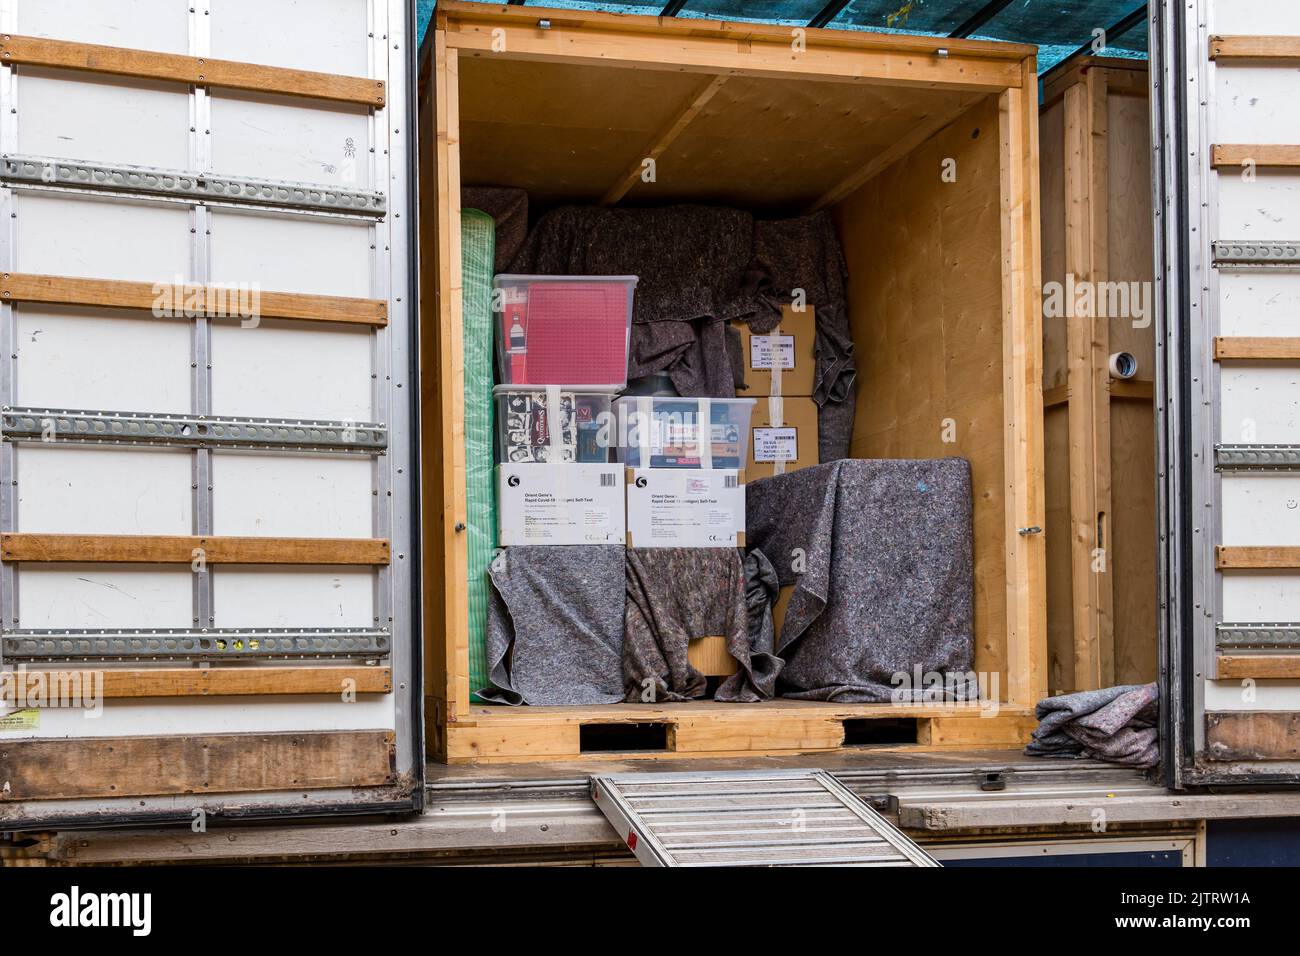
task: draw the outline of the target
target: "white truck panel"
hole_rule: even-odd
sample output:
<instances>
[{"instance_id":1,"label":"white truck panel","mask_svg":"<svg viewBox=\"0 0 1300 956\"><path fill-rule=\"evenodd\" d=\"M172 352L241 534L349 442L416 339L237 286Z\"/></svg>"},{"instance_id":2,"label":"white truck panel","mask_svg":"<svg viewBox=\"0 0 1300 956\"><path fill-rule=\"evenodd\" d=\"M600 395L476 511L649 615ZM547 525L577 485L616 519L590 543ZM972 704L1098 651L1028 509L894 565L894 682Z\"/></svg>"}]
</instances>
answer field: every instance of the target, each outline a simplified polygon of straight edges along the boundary
<instances>
[{"instance_id":1,"label":"white truck panel","mask_svg":"<svg viewBox=\"0 0 1300 956\"><path fill-rule=\"evenodd\" d=\"M355 42L355 38L369 33L369 3L365 0L210 0L212 27L210 49L212 57L312 71L360 76L371 74L366 45ZM292 43L285 42L286 37L292 37Z\"/></svg>"},{"instance_id":2,"label":"white truck panel","mask_svg":"<svg viewBox=\"0 0 1300 956\"><path fill-rule=\"evenodd\" d=\"M183 318L156 318L138 311L28 304L15 308L17 324L17 405L32 407L112 410L145 409L183 413L192 411L189 364L191 323ZM120 370L136 366L150 370L148 375L123 375Z\"/></svg>"},{"instance_id":3,"label":"white truck panel","mask_svg":"<svg viewBox=\"0 0 1300 956\"><path fill-rule=\"evenodd\" d=\"M358 695L352 702L343 702L341 693L339 699L303 696L211 698L200 705L187 698L159 698L147 701L108 700L97 717L82 709L48 709L41 712L39 729L6 732L4 740L32 737L87 737L156 736L248 733L254 734L309 730L317 732L384 729L394 725L393 695Z\"/></svg>"},{"instance_id":4,"label":"white truck panel","mask_svg":"<svg viewBox=\"0 0 1300 956\"><path fill-rule=\"evenodd\" d=\"M368 459L315 456L292 457L272 454L244 454L222 451L213 454L214 534L240 536L319 537L373 537L372 464Z\"/></svg>"},{"instance_id":5,"label":"white truck panel","mask_svg":"<svg viewBox=\"0 0 1300 956\"><path fill-rule=\"evenodd\" d=\"M1226 546L1300 546L1300 477L1286 474L1262 475L1224 475L1221 486L1222 524L1222 544Z\"/></svg>"},{"instance_id":6,"label":"white truck panel","mask_svg":"<svg viewBox=\"0 0 1300 956\"><path fill-rule=\"evenodd\" d=\"M188 570L167 566L87 564L47 565L33 564L22 568L18 626L25 628L189 628L192 624L192 576Z\"/></svg>"},{"instance_id":7,"label":"white truck panel","mask_svg":"<svg viewBox=\"0 0 1300 956\"><path fill-rule=\"evenodd\" d=\"M247 175L294 182L317 183L352 189L370 188L370 116L365 107L306 105L292 98L222 91L211 96L211 172L227 175Z\"/></svg>"},{"instance_id":8,"label":"white truck panel","mask_svg":"<svg viewBox=\"0 0 1300 956\"><path fill-rule=\"evenodd\" d=\"M1300 235L1300 174L1261 169L1257 171L1253 180L1245 181L1239 172L1232 170L1222 171L1219 176L1219 230L1222 237L1240 240L1273 240L1290 241L1294 235Z\"/></svg>"},{"instance_id":9,"label":"white truck panel","mask_svg":"<svg viewBox=\"0 0 1300 956\"><path fill-rule=\"evenodd\" d=\"M1269 67L1235 66L1217 71L1216 104L1217 142L1248 145L1293 143L1300 140L1300 120L1294 107L1295 87L1295 71Z\"/></svg>"},{"instance_id":10,"label":"white truck panel","mask_svg":"<svg viewBox=\"0 0 1300 956\"><path fill-rule=\"evenodd\" d=\"M364 329L320 323L305 328L302 324L264 320L255 328L245 328L236 322L217 322L212 326L212 406L214 414L324 419L359 422L374 420L370 366L371 333ZM298 361L305 349L313 356L310 363Z\"/></svg>"},{"instance_id":11,"label":"white truck panel","mask_svg":"<svg viewBox=\"0 0 1300 956\"><path fill-rule=\"evenodd\" d=\"M191 216L189 209L176 204L133 202L97 197L16 190L16 269L21 272L131 281L172 281L178 276L188 280L192 275L190 244Z\"/></svg>"},{"instance_id":12,"label":"white truck panel","mask_svg":"<svg viewBox=\"0 0 1300 956\"><path fill-rule=\"evenodd\" d=\"M221 208L211 211L211 280L218 283L254 283L269 291L353 297L372 296L372 224L362 221L311 216L291 217Z\"/></svg>"},{"instance_id":13,"label":"white truck panel","mask_svg":"<svg viewBox=\"0 0 1300 956\"><path fill-rule=\"evenodd\" d=\"M1300 35L1300 7L1291 0L1219 0L1214 9L1214 29L1216 33L1231 35Z\"/></svg>"},{"instance_id":14,"label":"white truck panel","mask_svg":"<svg viewBox=\"0 0 1300 956\"><path fill-rule=\"evenodd\" d=\"M16 450L18 490L18 529L28 532L78 534L188 535L192 532L191 455L181 450L113 449L56 442L50 444L28 443Z\"/></svg>"},{"instance_id":15,"label":"white truck panel","mask_svg":"<svg viewBox=\"0 0 1300 956\"><path fill-rule=\"evenodd\" d=\"M324 567L260 568L232 565L217 568L213 571L215 619L214 626L221 628L256 627L364 627L372 625L374 618L374 573L369 569Z\"/></svg>"},{"instance_id":16,"label":"white truck panel","mask_svg":"<svg viewBox=\"0 0 1300 956\"><path fill-rule=\"evenodd\" d=\"M1297 329L1297 318L1300 314L1300 284L1291 275L1259 271L1222 272L1219 278L1220 292L1219 330L1223 336L1284 336L1294 334Z\"/></svg>"},{"instance_id":17,"label":"white truck panel","mask_svg":"<svg viewBox=\"0 0 1300 956\"><path fill-rule=\"evenodd\" d=\"M169 53L182 54L190 51L190 19L187 4L179 4L171 0L36 0L8 1L16 7L15 33L40 37Z\"/></svg>"},{"instance_id":18,"label":"white truck panel","mask_svg":"<svg viewBox=\"0 0 1300 956\"><path fill-rule=\"evenodd\" d=\"M1237 441L1247 444L1300 444L1300 368L1293 366L1255 366L1227 366L1221 372L1221 437L1226 442Z\"/></svg>"},{"instance_id":19,"label":"white truck panel","mask_svg":"<svg viewBox=\"0 0 1300 956\"><path fill-rule=\"evenodd\" d=\"M389 101L383 109L294 97L0 64L0 152L12 156L184 172L170 194L144 196L102 186L24 180L11 168L0 183L0 208L14 215L0 235L0 267L7 271L157 284L232 285L255 295L264 292L377 299L387 304L388 326L242 317L165 316L95 307L0 302L0 323L15 356L0 378L7 405L145 416L192 415L385 424L387 447L337 450L94 444L24 439L0 443L0 468L17 482L0 499L5 531L80 534L158 534L389 539L392 565L211 565L197 573L188 565L6 563L0 570L0 598L8 630L385 629L383 653L345 656L353 664L378 657L393 667L394 691L349 702L334 695L109 699L95 720L71 709L42 709L37 729L3 733L4 739L374 730L396 731L398 771L409 783L421 757L412 746L419 706L412 665L410 427L409 222L406 3L390 0L0 0L0 30L31 35L383 80ZM319 185L307 200L204 194L184 182L205 171L217 177ZM223 795L221 805L282 804L304 810L315 804L377 799L374 793L333 790ZM132 799L129 809L177 807L175 797ZM73 662L62 666L148 668L149 662ZM338 193L377 191L359 202Z\"/></svg>"},{"instance_id":20,"label":"white truck panel","mask_svg":"<svg viewBox=\"0 0 1300 956\"><path fill-rule=\"evenodd\" d=\"M22 111L18 125L18 151L25 155L129 165L184 169L190 165L190 95L175 84L96 76L92 74L33 68L23 71L15 87Z\"/></svg>"}]
</instances>

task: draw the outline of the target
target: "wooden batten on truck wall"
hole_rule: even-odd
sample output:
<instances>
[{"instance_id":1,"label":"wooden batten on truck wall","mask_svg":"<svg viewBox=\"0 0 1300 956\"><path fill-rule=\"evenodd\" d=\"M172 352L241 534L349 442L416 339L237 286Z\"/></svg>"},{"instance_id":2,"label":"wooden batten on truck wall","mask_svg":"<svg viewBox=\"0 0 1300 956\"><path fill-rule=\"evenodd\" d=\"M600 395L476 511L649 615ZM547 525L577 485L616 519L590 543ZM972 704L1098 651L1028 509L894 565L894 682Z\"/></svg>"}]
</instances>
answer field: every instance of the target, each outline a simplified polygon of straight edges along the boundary
<instances>
[{"instance_id":1,"label":"wooden batten on truck wall","mask_svg":"<svg viewBox=\"0 0 1300 956\"><path fill-rule=\"evenodd\" d=\"M1067 314L1043 319L1047 519L1049 685L1053 693L1154 680L1156 673L1156 535L1155 514L1154 315L1135 327L1132 315L1109 316L1105 321ZM1062 302L1069 299L1068 275L1078 283L1141 283L1150 294L1153 266L1148 70L1144 62L1092 57L1074 61L1045 79L1041 123L1043 280L1062 284ZM1125 381L1111 377L1108 358L1121 350L1137 358L1137 375Z\"/></svg>"},{"instance_id":2,"label":"wooden batten on truck wall","mask_svg":"<svg viewBox=\"0 0 1300 956\"><path fill-rule=\"evenodd\" d=\"M800 51L785 27L450 2L440 3L424 50L421 104L421 181L425 604L429 737L434 757L451 762L628 757L628 751L589 750L583 739L612 725L656 729L661 742L638 756L795 753L843 747L862 721L900 721L913 748L1016 746L1024 741L1046 683L1037 98L1034 49L1012 44L808 29ZM778 217L828 208L838 226L850 270L849 303L862 383L851 453L858 456L967 457L975 470L976 669L998 674L998 714L946 705L827 704L781 700L744 707L706 703L514 708L471 704L468 677L467 569L459 221L461 182L526 188L538 209L561 203L720 203ZM654 183L638 175L647 156L658 164ZM957 182L945 182L948 158L955 160ZM954 419L953 442L944 441L946 419Z\"/></svg>"}]
</instances>

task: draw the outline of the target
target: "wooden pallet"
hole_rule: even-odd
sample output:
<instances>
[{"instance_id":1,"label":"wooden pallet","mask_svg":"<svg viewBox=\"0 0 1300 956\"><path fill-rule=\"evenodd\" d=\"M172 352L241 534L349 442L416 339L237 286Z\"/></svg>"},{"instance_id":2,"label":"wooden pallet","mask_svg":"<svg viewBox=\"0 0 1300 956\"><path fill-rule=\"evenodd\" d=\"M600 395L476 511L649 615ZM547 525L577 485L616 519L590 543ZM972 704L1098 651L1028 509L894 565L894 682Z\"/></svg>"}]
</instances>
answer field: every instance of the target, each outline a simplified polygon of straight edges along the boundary
<instances>
[{"instance_id":1,"label":"wooden pallet","mask_svg":"<svg viewBox=\"0 0 1300 956\"><path fill-rule=\"evenodd\" d=\"M468 716L447 721L444 738L430 741L434 753L446 748L447 763L482 763L600 759L785 755L863 747L921 751L1023 746L1036 722L1030 710L1004 705L984 713L976 706L936 705L841 704L798 701L775 701L758 704L727 704L703 701L671 704L619 704L591 707L533 707L471 706Z\"/></svg>"}]
</instances>

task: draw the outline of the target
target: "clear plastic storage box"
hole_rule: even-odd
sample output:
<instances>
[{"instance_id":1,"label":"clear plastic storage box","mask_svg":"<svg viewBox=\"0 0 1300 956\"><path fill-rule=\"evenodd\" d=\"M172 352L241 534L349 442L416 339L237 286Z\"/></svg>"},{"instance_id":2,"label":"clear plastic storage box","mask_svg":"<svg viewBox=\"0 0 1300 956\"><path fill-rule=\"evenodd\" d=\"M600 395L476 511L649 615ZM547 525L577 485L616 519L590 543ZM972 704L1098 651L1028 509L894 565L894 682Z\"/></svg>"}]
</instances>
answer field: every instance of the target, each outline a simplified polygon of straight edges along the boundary
<instances>
[{"instance_id":1,"label":"clear plastic storage box","mask_svg":"<svg viewBox=\"0 0 1300 956\"><path fill-rule=\"evenodd\" d=\"M630 467L743 469L747 463L751 413L755 399L713 399L645 396L619 398L616 403L617 437L610 440L617 446L617 460ZM706 419L709 423L707 444L702 438L704 431L701 426Z\"/></svg>"},{"instance_id":2,"label":"clear plastic storage box","mask_svg":"<svg viewBox=\"0 0 1300 956\"><path fill-rule=\"evenodd\" d=\"M610 449L615 431L611 411L614 391L583 390L562 386L495 386L494 391L497 427L497 460L501 463L604 463L610 460ZM551 422L560 422L559 428L552 433Z\"/></svg>"},{"instance_id":3,"label":"clear plastic storage box","mask_svg":"<svg viewBox=\"0 0 1300 956\"><path fill-rule=\"evenodd\" d=\"M494 279L499 371L500 382L516 385L546 385L564 383L622 388L627 382L627 364L634 291L638 279L634 276L543 276L502 274Z\"/></svg>"}]
</instances>

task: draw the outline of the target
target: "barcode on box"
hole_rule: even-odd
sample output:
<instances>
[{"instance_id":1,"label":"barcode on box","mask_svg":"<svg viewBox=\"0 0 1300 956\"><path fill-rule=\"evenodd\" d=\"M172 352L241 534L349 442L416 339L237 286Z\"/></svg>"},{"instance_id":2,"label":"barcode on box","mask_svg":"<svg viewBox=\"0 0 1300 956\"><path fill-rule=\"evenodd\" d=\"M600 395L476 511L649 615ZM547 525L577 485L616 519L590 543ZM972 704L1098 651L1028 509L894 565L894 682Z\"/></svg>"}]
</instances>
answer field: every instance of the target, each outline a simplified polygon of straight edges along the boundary
<instances>
[{"instance_id":1,"label":"barcode on box","mask_svg":"<svg viewBox=\"0 0 1300 956\"><path fill-rule=\"evenodd\" d=\"M729 489L738 487L738 476L734 475L726 475L724 478L724 487Z\"/></svg>"},{"instance_id":2,"label":"barcode on box","mask_svg":"<svg viewBox=\"0 0 1300 956\"><path fill-rule=\"evenodd\" d=\"M615 487L617 476L611 473L600 475L600 487Z\"/></svg>"}]
</instances>

